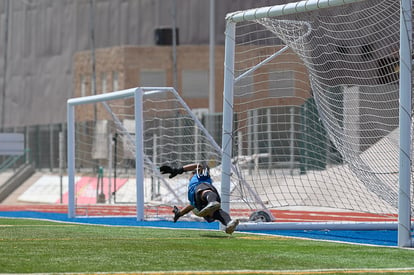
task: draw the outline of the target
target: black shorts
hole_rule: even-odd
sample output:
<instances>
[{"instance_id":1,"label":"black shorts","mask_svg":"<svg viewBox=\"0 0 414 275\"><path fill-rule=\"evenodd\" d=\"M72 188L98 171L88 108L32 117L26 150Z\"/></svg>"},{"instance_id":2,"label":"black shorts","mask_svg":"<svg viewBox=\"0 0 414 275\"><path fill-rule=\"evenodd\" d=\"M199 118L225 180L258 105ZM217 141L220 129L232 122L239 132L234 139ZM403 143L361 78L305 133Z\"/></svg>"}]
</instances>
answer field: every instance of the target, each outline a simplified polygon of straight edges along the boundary
<instances>
[{"instance_id":1,"label":"black shorts","mask_svg":"<svg viewBox=\"0 0 414 275\"><path fill-rule=\"evenodd\" d=\"M218 201L221 202L220 197L220 196L217 190L212 184L205 183L201 183L196 187L196 191L195 200L196 208L199 210L203 209L208 203L208 202L202 200L202 195L203 191L208 190L210 190L217 194L218 198Z\"/></svg>"}]
</instances>

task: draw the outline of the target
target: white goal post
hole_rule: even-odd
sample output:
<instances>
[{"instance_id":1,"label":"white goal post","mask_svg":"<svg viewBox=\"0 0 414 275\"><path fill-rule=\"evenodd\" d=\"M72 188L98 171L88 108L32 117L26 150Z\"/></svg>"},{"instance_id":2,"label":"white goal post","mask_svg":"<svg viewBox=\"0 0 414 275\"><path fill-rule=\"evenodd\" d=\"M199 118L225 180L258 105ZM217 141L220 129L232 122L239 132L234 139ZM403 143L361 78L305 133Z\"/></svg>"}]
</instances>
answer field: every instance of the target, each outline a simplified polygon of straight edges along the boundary
<instances>
[{"instance_id":1,"label":"white goal post","mask_svg":"<svg viewBox=\"0 0 414 275\"><path fill-rule=\"evenodd\" d=\"M68 217L95 216L105 214L115 216L128 214L105 210L112 205L112 209L118 206L128 207L129 215L136 215L138 220L159 219L171 220L173 206L184 207L187 203L187 188L189 175L185 173L170 179L159 171L159 166L166 165L178 167L191 163L200 162L208 164L216 187L220 190L221 163L222 153L217 141L221 136L221 116L207 115L200 109L191 110L173 87L140 87L120 91L69 99L67 103L68 131L67 145L68 155L68 193L63 196L64 203L68 203ZM244 192L248 192L256 205L262 205L248 185L242 184ZM182 219L198 219L193 214ZM214 136L210 132L217 132ZM243 179L236 180L242 183ZM209 131L204 125L209 126ZM242 209L247 209L244 204Z\"/></svg>"},{"instance_id":2,"label":"white goal post","mask_svg":"<svg viewBox=\"0 0 414 275\"><path fill-rule=\"evenodd\" d=\"M76 209L75 178L76 172L75 161L76 157L75 150L76 139L75 134L76 134L75 125L76 120L75 115L75 106L79 106L87 104L96 104L100 102L104 102L110 100L119 100L132 97L135 103L134 108L135 126L136 132L134 140L136 148L136 152L143 152L142 113L142 90L136 88L105 94L69 99L67 103L67 129L68 133L67 140L68 176L68 216L73 219L76 215ZM135 174L137 191L137 201L136 199L137 207L137 220L144 220L144 211L143 184L144 178L143 173L144 165L143 154L135 153L135 160L137 169Z\"/></svg>"},{"instance_id":3,"label":"white goal post","mask_svg":"<svg viewBox=\"0 0 414 275\"><path fill-rule=\"evenodd\" d=\"M269 209L292 208L343 210L384 215L398 215L398 246L412 246L411 219L413 208L411 201L413 190L411 183L412 151L412 1L375 0L310 0L231 13L226 15L225 64L223 112L222 161L222 197L225 210L230 210L236 197L230 190L233 172L233 164ZM242 224L241 228L253 228L259 224ZM388 224L376 224L374 228L386 228ZM330 228L325 223L321 228Z\"/></svg>"},{"instance_id":4,"label":"white goal post","mask_svg":"<svg viewBox=\"0 0 414 275\"><path fill-rule=\"evenodd\" d=\"M191 162L209 161L215 171L219 170L221 155L219 146L197 117L194 111L190 109L175 90L170 87L138 87L120 91L90 96L69 99L67 103L68 136L67 140L68 160L68 191L67 200L69 217L89 215L90 210L99 205L135 205L137 220L160 218L170 218L173 205L182 206L187 202L186 187L188 179L178 176L172 180L162 175L158 169L162 165L181 166Z\"/></svg>"}]
</instances>

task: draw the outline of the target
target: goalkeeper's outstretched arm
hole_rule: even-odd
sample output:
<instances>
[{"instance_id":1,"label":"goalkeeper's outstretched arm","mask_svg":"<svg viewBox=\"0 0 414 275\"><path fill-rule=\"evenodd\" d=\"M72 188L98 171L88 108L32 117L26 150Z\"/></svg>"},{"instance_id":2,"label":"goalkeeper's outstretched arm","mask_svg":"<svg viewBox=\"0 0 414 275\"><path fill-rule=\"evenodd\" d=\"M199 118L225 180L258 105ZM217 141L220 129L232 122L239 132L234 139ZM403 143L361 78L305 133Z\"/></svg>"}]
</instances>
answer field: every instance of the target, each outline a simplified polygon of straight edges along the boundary
<instances>
[{"instance_id":1,"label":"goalkeeper's outstretched arm","mask_svg":"<svg viewBox=\"0 0 414 275\"><path fill-rule=\"evenodd\" d=\"M178 207L174 206L173 210L174 216L174 222L175 222L181 217L185 215L194 209L194 206L190 205L188 205L186 206L180 210L179 211Z\"/></svg>"},{"instance_id":2,"label":"goalkeeper's outstretched arm","mask_svg":"<svg viewBox=\"0 0 414 275\"><path fill-rule=\"evenodd\" d=\"M195 163L193 164L189 164L178 168L174 168L167 165L161 166L160 168L160 172L163 174L170 174L169 178L172 178L179 174L181 174L188 171L192 171L201 166L199 165L201 164Z\"/></svg>"}]
</instances>

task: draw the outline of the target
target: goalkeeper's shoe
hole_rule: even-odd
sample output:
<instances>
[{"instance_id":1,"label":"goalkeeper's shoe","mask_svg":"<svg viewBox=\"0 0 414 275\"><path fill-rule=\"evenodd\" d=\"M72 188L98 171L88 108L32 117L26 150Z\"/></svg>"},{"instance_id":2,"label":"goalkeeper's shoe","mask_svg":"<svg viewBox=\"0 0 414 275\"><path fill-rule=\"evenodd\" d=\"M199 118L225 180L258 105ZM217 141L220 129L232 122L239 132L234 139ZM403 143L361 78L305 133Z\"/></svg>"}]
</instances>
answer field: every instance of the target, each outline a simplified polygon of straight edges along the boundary
<instances>
[{"instance_id":1,"label":"goalkeeper's shoe","mask_svg":"<svg viewBox=\"0 0 414 275\"><path fill-rule=\"evenodd\" d=\"M232 234L235 230L239 223L239 220L237 219L233 220L231 220L227 226L226 225L225 232L228 234Z\"/></svg>"},{"instance_id":2,"label":"goalkeeper's shoe","mask_svg":"<svg viewBox=\"0 0 414 275\"><path fill-rule=\"evenodd\" d=\"M177 208L179 207L174 206L173 209L174 217L173 219L174 223L178 221L177 220L181 217L181 213L179 209Z\"/></svg>"},{"instance_id":3,"label":"goalkeeper's shoe","mask_svg":"<svg viewBox=\"0 0 414 275\"><path fill-rule=\"evenodd\" d=\"M220 209L221 205L219 202L215 201L213 202L209 202L206 207L205 207L199 211L198 216L203 217L207 216L214 213L216 211Z\"/></svg>"}]
</instances>

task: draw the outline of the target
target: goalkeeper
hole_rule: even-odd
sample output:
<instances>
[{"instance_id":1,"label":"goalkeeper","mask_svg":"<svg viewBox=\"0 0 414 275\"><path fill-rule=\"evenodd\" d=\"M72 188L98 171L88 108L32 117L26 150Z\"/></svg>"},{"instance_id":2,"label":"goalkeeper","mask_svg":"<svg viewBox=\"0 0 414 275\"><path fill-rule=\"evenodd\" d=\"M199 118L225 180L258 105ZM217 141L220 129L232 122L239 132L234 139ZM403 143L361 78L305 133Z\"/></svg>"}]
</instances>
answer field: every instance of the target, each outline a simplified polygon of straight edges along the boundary
<instances>
[{"instance_id":1,"label":"goalkeeper","mask_svg":"<svg viewBox=\"0 0 414 275\"><path fill-rule=\"evenodd\" d=\"M159 171L163 174L170 174L169 178L172 178L179 174L189 171L194 172L190 179L188 187L188 200L191 203L180 210L174 205L174 222L191 211L193 211L195 215L202 217L208 222L212 222L216 220L220 221L225 227L225 232L228 234L232 234L235 230L240 221L236 219L233 221L228 213L221 209L221 200L218 192L212 183L212 180L209 173L209 166L197 163L189 164L179 168L175 168L168 166L161 166Z\"/></svg>"}]
</instances>

